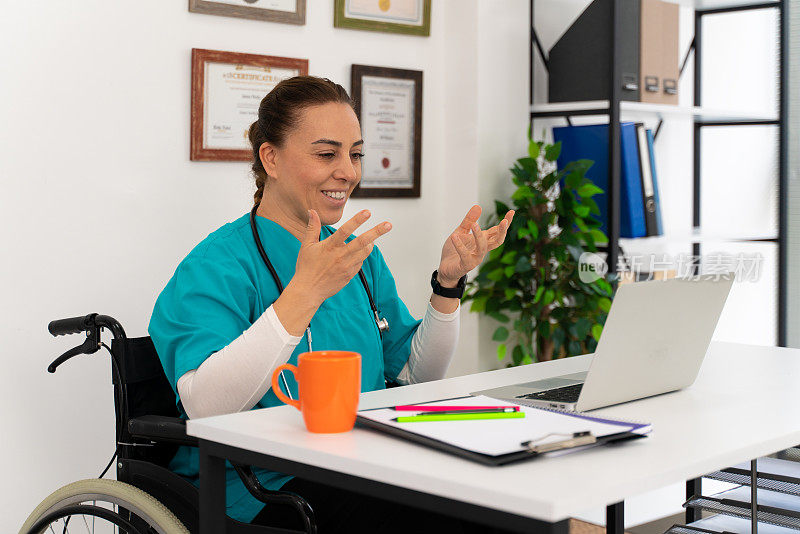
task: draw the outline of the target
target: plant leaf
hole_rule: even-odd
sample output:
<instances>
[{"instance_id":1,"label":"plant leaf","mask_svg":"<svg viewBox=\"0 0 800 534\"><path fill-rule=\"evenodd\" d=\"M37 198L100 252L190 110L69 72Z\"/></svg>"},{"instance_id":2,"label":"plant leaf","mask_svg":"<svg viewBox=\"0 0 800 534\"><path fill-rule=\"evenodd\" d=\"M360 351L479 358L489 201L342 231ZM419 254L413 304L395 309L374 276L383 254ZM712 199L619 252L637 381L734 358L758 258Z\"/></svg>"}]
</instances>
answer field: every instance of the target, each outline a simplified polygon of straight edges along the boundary
<instances>
[{"instance_id":1,"label":"plant leaf","mask_svg":"<svg viewBox=\"0 0 800 534\"><path fill-rule=\"evenodd\" d=\"M539 286L535 294L533 302L536 303L540 300L545 290L545 286Z\"/></svg>"},{"instance_id":2,"label":"plant leaf","mask_svg":"<svg viewBox=\"0 0 800 534\"><path fill-rule=\"evenodd\" d=\"M500 261L504 264L509 264L513 263L515 258L517 254L517 250L510 250L503 255Z\"/></svg>"},{"instance_id":3,"label":"plant leaf","mask_svg":"<svg viewBox=\"0 0 800 534\"><path fill-rule=\"evenodd\" d=\"M610 309L611 305L611 301L608 297L604 297L599 299L598 303L600 308L603 312L608 313Z\"/></svg>"},{"instance_id":4,"label":"plant leaf","mask_svg":"<svg viewBox=\"0 0 800 534\"><path fill-rule=\"evenodd\" d=\"M488 295L483 297L479 297L473 300L472 304L469 311L476 312L480 312L485 309L485 305L488 299Z\"/></svg>"},{"instance_id":5,"label":"plant leaf","mask_svg":"<svg viewBox=\"0 0 800 534\"><path fill-rule=\"evenodd\" d=\"M599 341L601 334L603 330L603 326L599 324L594 324L592 327L591 331L592 337L593 337L595 341Z\"/></svg>"},{"instance_id":6,"label":"plant leaf","mask_svg":"<svg viewBox=\"0 0 800 534\"><path fill-rule=\"evenodd\" d=\"M532 270L532 266L531 262L529 258L525 256L520 256L515 265L515 271L522 274L528 272Z\"/></svg>"},{"instance_id":7,"label":"plant leaf","mask_svg":"<svg viewBox=\"0 0 800 534\"><path fill-rule=\"evenodd\" d=\"M542 302L544 306L546 306L553 302L555 295L554 291L551 289L549 289L545 291L545 293L544 298Z\"/></svg>"},{"instance_id":8,"label":"plant leaf","mask_svg":"<svg viewBox=\"0 0 800 534\"><path fill-rule=\"evenodd\" d=\"M581 349L580 345L577 341L573 340L568 343L568 353L572 356L581 354Z\"/></svg>"},{"instance_id":9,"label":"plant leaf","mask_svg":"<svg viewBox=\"0 0 800 534\"><path fill-rule=\"evenodd\" d=\"M582 218L586 217L590 214L590 210L589 206L580 205L576 205L574 209L575 214Z\"/></svg>"},{"instance_id":10,"label":"plant leaf","mask_svg":"<svg viewBox=\"0 0 800 534\"><path fill-rule=\"evenodd\" d=\"M591 322L585 317L582 317L577 320L576 325L577 336L575 337L579 340L584 340L589 334L592 326Z\"/></svg>"},{"instance_id":11,"label":"plant leaf","mask_svg":"<svg viewBox=\"0 0 800 534\"><path fill-rule=\"evenodd\" d=\"M489 273L487 276L491 281L498 282L502 279L504 278L503 269L504 268L497 268Z\"/></svg>"},{"instance_id":12,"label":"plant leaf","mask_svg":"<svg viewBox=\"0 0 800 534\"><path fill-rule=\"evenodd\" d=\"M532 177L538 176L539 172L538 164L536 158L521 158L517 160L517 164L523 169Z\"/></svg>"},{"instance_id":13,"label":"plant leaf","mask_svg":"<svg viewBox=\"0 0 800 534\"><path fill-rule=\"evenodd\" d=\"M502 323L506 323L510 320L508 316L499 312L491 312L487 314L487 315ZM498 340L501 341L503 340Z\"/></svg>"},{"instance_id":14,"label":"plant leaf","mask_svg":"<svg viewBox=\"0 0 800 534\"><path fill-rule=\"evenodd\" d=\"M600 209L594 199L588 198L582 198L582 204L589 207L592 214L597 215L601 215Z\"/></svg>"},{"instance_id":15,"label":"plant leaf","mask_svg":"<svg viewBox=\"0 0 800 534\"><path fill-rule=\"evenodd\" d=\"M603 243L608 242L608 238L607 237L601 230L594 228L590 231L592 237L596 243L597 242Z\"/></svg>"},{"instance_id":16,"label":"plant leaf","mask_svg":"<svg viewBox=\"0 0 800 534\"><path fill-rule=\"evenodd\" d=\"M561 152L561 143L560 141L552 145L546 146L545 151L545 159L552 162L557 160Z\"/></svg>"},{"instance_id":17,"label":"plant leaf","mask_svg":"<svg viewBox=\"0 0 800 534\"><path fill-rule=\"evenodd\" d=\"M540 152L540 147L538 143L536 142L531 140L529 143L528 150L529 157L535 160L538 159Z\"/></svg>"},{"instance_id":18,"label":"plant leaf","mask_svg":"<svg viewBox=\"0 0 800 534\"><path fill-rule=\"evenodd\" d=\"M586 183L580 187L577 191L579 196L583 198L587 198L603 192L604 191L592 183Z\"/></svg>"},{"instance_id":19,"label":"plant leaf","mask_svg":"<svg viewBox=\"0 0 800 534\"><path fill-rule=\"evenodd\" d=\"M576 189L580 185L584 178L582 174L578 172L573 171L568 173L566 177L564 182L567 188Z\"/></svg>"},{"instance_id":20,"label":"plant leaf","mask_svg":"<svg viewBox=\"0 0 800 534\"><path fill-rule=\"evenodd\" d=\"M497 352L498 360L501 361L505 358L506 352L506 345L504 344L500 344L497 348Z\"/></svg>"},{"instance_id":21,"label":"plant leaf","mask_svg":"<svg viewBox=\"0 0 800 534\"><path fill-rule=\"evenodd\" d=\"M530 220L528 220L527 225L528 230L533 240L537 240L539 236L539 230L537 226L534 221Z\"/></svg>"},{"instance_id":22,"label":"plant leaf","mask_svg":"<svg viewBox=\"0 0 800 534\"><path fill-rule=\"evenodd\" d=\"M532 191L527 185L522 185L513 193L511 197L513 201L520 202L526 199L535 198L535 195Z\"/></svg>"},{"instance_id":23,"label":"plant leaf","mask_svg":"<svg viewBox=\"0 0 800 534\"><path fill-rule=\"evenodd\" d=\"M512 360L515 366L521 364L524 358L524 353L521 346L517 344L514 348L512 352Z\"/></svg>"},{"instance_id":24,"label":"plant leaf","mask_svg":"<svg viewBox=\"0 0 800 534\"><path fill-rule=\"evenodd\" d=\"M509 335L509 330L505 327L501 326L496 329L492 339L499 342L504 342L508 339Z\"/></svg>"},{"instance_id":25,"label":"plant leaf","mask_svg":"<svg viewBox=\"0 0 800 534\"><path fill-rule=\"evenodd\" d=\"M496 200L495 201L495 210L498 217L504 217L505 215L510 209L506 204L500 201Z\"/></svg>"}]
</instances>

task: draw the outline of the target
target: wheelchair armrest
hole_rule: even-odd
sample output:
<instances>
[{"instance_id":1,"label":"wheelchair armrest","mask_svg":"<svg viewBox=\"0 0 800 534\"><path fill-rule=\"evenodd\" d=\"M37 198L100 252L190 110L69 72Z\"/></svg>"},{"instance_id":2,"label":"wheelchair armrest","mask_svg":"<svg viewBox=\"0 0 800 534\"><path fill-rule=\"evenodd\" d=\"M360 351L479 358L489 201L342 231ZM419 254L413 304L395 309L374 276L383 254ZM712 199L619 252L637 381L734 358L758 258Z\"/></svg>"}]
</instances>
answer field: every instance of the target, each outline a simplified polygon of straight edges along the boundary
<instances>
[{"instance_id":1,"label":"wheelchair armrest","mask_svg":"<svg viewBox=\"0 0 800 534\"><path fill-rule=\"evenodd\" d=\"M134 437L149 439L158 442L167 442L190 446L198 446L198 442L197 438L186 434L186 421L180 418L154 415L148 415L130 419L128 422L128 431Z\"/></svg>"}]
</instances>

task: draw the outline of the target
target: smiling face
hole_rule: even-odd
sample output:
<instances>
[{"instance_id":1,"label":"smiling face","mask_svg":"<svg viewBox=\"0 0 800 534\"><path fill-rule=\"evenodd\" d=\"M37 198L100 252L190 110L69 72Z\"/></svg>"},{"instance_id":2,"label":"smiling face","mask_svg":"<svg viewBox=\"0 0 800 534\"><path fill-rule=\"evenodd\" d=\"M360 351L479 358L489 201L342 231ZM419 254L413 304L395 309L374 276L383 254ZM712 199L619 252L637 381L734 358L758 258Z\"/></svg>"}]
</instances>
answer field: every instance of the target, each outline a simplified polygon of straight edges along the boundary
<instances>
[{"instance_id":1,"label":"smiling face","mask_svg":"<svg viewBox=\"0 0 800 534\"><path fill-rule=\"evenodd\" d=\"M334 224L340 220L348 198L361 179L362 140L360 126L355 113L349 105L341 103L327 103L306 108L301 112L295 128L289 131L281 148L265 142L261 147L259 154L270 181L258 213L277 222L296 236L302 236L308 221L307 210L314 209L319 214L322 224Z\"/></svg>"}]
</instances>

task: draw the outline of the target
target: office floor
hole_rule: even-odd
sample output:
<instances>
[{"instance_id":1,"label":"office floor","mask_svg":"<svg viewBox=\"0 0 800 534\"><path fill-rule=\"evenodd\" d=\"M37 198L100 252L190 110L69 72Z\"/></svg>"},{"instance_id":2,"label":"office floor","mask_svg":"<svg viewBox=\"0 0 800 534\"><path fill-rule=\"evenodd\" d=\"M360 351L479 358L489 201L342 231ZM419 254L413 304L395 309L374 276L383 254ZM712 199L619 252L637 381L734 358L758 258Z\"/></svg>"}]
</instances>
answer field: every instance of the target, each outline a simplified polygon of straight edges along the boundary
<instances>
[{"instance_id":1,"label":"office floor","mask_svg":"<svg viewBox=\"0 0 800 534\"><path fill-rule=\"evenodd\" d=\"M681 524L685 523L685 514L682 512L677 514L632 527L626 528L626 534L662 534L675 524ZM605 534L606 531L604 526L598 525L580 520L574 519L570 519L569 530L570 534ZM704 513L703 517L714 515Z\"/></svg>"},{"instance_id":2,"label":"office floor","mask_svg":"<svg viewBox=\"0 0 800 534\"><path fill-rule=\"evenodd\" d=\"M604 526L594 524L572 518L569 524L569 534L605 534L606 530ZM629 528L626 532L630 532Z\"/></svg>"}]
</instances>

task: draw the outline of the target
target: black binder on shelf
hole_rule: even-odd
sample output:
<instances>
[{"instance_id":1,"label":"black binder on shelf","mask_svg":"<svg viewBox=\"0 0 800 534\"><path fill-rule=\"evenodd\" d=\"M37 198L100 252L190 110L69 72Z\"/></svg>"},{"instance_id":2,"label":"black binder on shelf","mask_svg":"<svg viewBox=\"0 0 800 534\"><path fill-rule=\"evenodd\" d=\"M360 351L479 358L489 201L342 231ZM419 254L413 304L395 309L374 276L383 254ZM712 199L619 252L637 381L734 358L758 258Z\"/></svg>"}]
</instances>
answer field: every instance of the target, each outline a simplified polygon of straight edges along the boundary
<instances>
[{"instance_id":1,"label":"black binder on shelf","mask_svg":"<svg viewBox=\"0 0 800 534\"><path fill-rule=\"evenodd\" d=\"M550 50L548 55L549 71L549 102L562 102L610 99L611 51L611 0L594 0L582 13ZM621 43L619 60L622 72L622 101L640 101L639 72L640 52L640 0L623 0L621 13L623 30L619 36Z\"/></svg>"},{"instance_id":2,"label":"black binder on shelf","mask_svg":"<svg viewBox=\"0 0 800 534\"><path fill-rule=\"evenodd\" d=\"M548 410L519 405L487 397L478 396L457 398L425 403L426 406L441 406L465 404L476 405L503 405L517 407L527 415L523 418L438 422L397 423L391 420L399 414L390 407L359 411L356 421L359 425L424 445L486 465L497 466L532 458L551 452L585 447L645 437L652 427L648 424L597 418L585 414Z\"/></svg>"},{"instance_id":3,"label":"black binder on shelf","mask_svg":"<svg viewBox=\"0 0 800 534\"><path fill-rule=\"evenodd\" d=\"M659 218L657 214L657 196L655 192L655 186L649 142L646 127L641 123L636 123L636 134L642 189L642 198L646 232L646 236L657 236L661 234L659 222Z\"/></svg>"}]
</instances>

